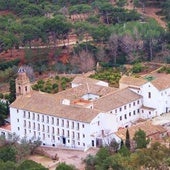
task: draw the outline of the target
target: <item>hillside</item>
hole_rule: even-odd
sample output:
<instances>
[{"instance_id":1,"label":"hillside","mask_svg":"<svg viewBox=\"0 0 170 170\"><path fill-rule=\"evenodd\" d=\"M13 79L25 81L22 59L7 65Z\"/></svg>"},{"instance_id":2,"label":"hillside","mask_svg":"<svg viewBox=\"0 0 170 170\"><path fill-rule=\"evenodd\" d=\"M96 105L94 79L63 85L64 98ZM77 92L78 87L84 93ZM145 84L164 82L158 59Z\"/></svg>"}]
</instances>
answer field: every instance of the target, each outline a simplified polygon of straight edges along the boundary
<instances>
[{"instance_id":1,"label":"hillside","mask_svg":"<svg viewBox=\"0 0 170 170\"><path fill-rule=\"evenodd\" d=\"M80 73L95 69L97 63L104 67L117 66L124 64L129 64L141 61L169 62L169 38L170 34L168 25L166 24L169 18L168 7L169 0L161 1L130 1L120 0L116 1L92 0L81 1L77 0L73 1L48 1L10 0L6 3L2 0L0 0L0 57L1 61L0 72L0 81L7 82L10 77L15 75L16 71L16 66L21 65L29 65L36 72L40 75L48 72L67 73ZM10 66L9 61L13 61L18 58L19 60L15 66Z\"/></svg>"}]
</instances>

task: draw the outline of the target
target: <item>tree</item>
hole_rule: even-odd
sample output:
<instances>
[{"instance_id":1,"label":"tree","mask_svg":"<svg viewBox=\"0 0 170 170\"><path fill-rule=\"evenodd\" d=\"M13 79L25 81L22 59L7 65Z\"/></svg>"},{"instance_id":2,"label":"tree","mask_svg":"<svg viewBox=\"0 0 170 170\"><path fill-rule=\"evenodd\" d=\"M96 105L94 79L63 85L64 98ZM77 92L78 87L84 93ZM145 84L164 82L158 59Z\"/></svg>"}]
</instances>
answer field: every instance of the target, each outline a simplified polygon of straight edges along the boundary
<instances>
[{"instance_id":1,"label":"tree","mask_svg":"<svg viewBox=\"0 0 170 170\"><path fill-rule=\"evenodd\" d=\"M33 169L38 170L48 170L48 168L46 168L40 164L35 162L31 160L26 160L20 164L17 168L17 170L35 170Z\"/></svg>"},{"instance_id":2,"label":"tree","mask_svg":"<svg viewBox=\"0 0 170 170\"><path fill-rule=\"evenodd\" d=\"M119 38L117 34L111 34L111 36L109 38L109 46L111 50L112 55L113 53L113 58L115 59L113 59L115 66L117 63L118 49L118 38Z\"/></svg>"},{"instance_id":3,"label":"tree","mask_svg":"<svg viewBox=\"0 0 170 170\"><path fill-rule=\"evenodd\" d=\"M9 99L9 103L12 103L16 98L16 92L15 81L16 80L12 79L10 81L10 86L9 91L10 89Z\"/></svg>"},{"instance_id":4,"label":"tree","mask_svg":"<svg viewBox=\"0 0 170 170\"><path fill-rule=\"evenodd\" d=\"M5 146L1 148L0 149L0 159L4 161L5 162L10 161L15 162L16 160L16 151L13 146Z\"/></svg>"},{"instance_id":5,"label":"tree","mask_svg":"<svg viewBox=\"0 0 170 170\"><path fill-rule=\"evenodd\" d=\"M126 132L126 136L125 145L130 151L131 146L130 145L130 139L129 130L127 128Z\"/></svg>"},{"instance_id":6,"label":"tree","mask_svg":"<svg viewBox=\"0 0 170 170\"><path fill-rule=\"evenodd\" d=\"M148 141L150 140L146 139L146 134L143 130L139 129L139 130L135 132L134 138L133 138L136 143L136 147L137 149L146 148L148 143L150 142Z\"/></svg>"},{"instance_id":7,"label":"tree","mask_svg":"<svg viewBox=\"0 0 170 170\"><path fill-rule=\"evenodd\" d=\"M72 165L68 165L65 163L59 163L59 164L56 168L56 170L76 170L76 168Z\"/></svg>"}]
</instances>

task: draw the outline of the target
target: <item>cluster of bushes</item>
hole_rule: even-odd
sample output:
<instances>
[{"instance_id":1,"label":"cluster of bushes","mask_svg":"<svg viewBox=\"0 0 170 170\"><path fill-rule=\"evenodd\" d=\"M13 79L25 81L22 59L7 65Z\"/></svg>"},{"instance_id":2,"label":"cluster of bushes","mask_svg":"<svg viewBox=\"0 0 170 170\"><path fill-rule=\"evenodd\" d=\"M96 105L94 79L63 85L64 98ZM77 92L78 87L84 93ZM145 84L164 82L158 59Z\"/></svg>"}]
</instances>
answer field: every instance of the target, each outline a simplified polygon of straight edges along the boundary
<instances>
[{"instance_id":1,"label":"cluster of bushes","mask_svg":"<svg viewBox=\"0 0 170 170\"><path fill-rule=\"evenodd\" d=\"M60 90L65 90L68 86L69 88L69 83L70 83L72 79L66 77L62 77L56 76L55 79L48 79L47 81L41 80L40 80L35 84L32 86L33 90L39 90L43 92L52 93L56 93Z\"/></svg>"},{"instance_id":2,"label":"cluster of bushes","mask_svg":"<svg viewBox=\"0 0 170 170\"><path fill-rule=\"evenodd\" d=\"M110 85L111 86L118 87L119 79L121 78L120 71L118 69L112 70L114 69L106 69L108 70L100 71L98 72L93 75L89 76L92 78L105 81L109 83Z\"/></svg>"},{"instance_id":3,"label":"cluster of bushes","mask_svg":"<svg viewBox=\"0 0 170 170\"><path fill-rule=\"evenodd\" d=\"M165 66L161 67L158 71L158 73L165 73L170 74L170 66Z\"/></svg>"},{"instance_id":4,"label":"cluster of bushes","mask_svg":"<svg viewBox=\"0 0 170 170\"><path fill-rule=\"evenodd\" d=\"M8 61L0 62L0 70L4 71L5 70L9 68L9 67L13 67L14 65L17 66L18 66L19 62L20 64L20 59L13 59L15 60Z\"/></svg>"},{"instance_id":5,"label":"cluster of bushes","mask_svg":"<svg viewBox=\"0 0 170 170\"><path fill-rule=\"evenodd\" d=\"M141 64L143 63L135 63L132 68L132 72L135 73L139 73L143 71L145 67Z\"/></svg>"}]
</instances>

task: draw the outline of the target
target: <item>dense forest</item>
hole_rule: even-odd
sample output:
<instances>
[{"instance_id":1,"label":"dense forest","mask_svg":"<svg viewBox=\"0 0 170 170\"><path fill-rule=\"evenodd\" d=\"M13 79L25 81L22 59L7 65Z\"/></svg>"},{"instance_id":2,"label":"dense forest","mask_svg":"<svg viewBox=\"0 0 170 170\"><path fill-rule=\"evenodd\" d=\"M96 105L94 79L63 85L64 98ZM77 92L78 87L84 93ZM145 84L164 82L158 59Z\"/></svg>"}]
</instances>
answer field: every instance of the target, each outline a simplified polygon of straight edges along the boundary
<instances>
[{"instance_id":1,"label":"dense forest","mask_svg":"<svg viewBox=\"0 0 170 170\"><path fill-rule=\"evenodd\" d=\"M170 59L169 51L170 45L170 25L169 21L170 17L170 0L151 0L147 1L143 0L136 0L127 2L126 0L108 1L110 0L24 0L0 0L0 11L3 15L0 15L0 57L2 58L5 53L10 51L11 58L7 60L3 59L0 66L0 77L1 81L7 81L16 71L18 64L24 64L28 65L40 74L46 71L54 71L58 73L80 73L95 69L97 63L104 67L117 66L127 63L134 63L142 61L159 61L169 63ZM156 20L145 16L145 8L152 7L159 9L157 15L168 24L165 28L161 27ZM20 57L16 58L14 51L24 51L24 58ZM130 10L126 8L129 3L134 7ZM143 13L138 13L139 8L143 9Z\"/></svg>"}]
</instances>

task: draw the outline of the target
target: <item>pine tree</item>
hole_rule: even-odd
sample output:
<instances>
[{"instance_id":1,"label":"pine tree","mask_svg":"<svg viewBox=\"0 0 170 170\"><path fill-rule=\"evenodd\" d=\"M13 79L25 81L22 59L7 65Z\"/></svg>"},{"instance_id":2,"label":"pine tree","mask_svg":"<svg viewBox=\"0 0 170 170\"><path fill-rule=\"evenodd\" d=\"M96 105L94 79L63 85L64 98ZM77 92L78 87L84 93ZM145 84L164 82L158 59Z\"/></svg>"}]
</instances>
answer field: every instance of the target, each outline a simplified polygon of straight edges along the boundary
<instances>
[{"instance_id":1,"label":"pine tree","mask_svg":"<svg viewBox=\"0 0 170 170\"><path fill-rule=\"evenodd\" d=\"M129 130L127 128L126 135L125 145L130 151L131 146L130 145L130 139Z\"/></svg>"},{"instance_id":2,"label":"pine tree","mask_svg":"<svg viewBox=\"0 0 170 170\"><path fill-rule=\"evenodd\" d=\"M16 98L16 94L15 81L16 80L12 79L10 81L10 87L9 91L10 89L9 99L9 103L12 103Z\"/></svg>"}]
</instances>

